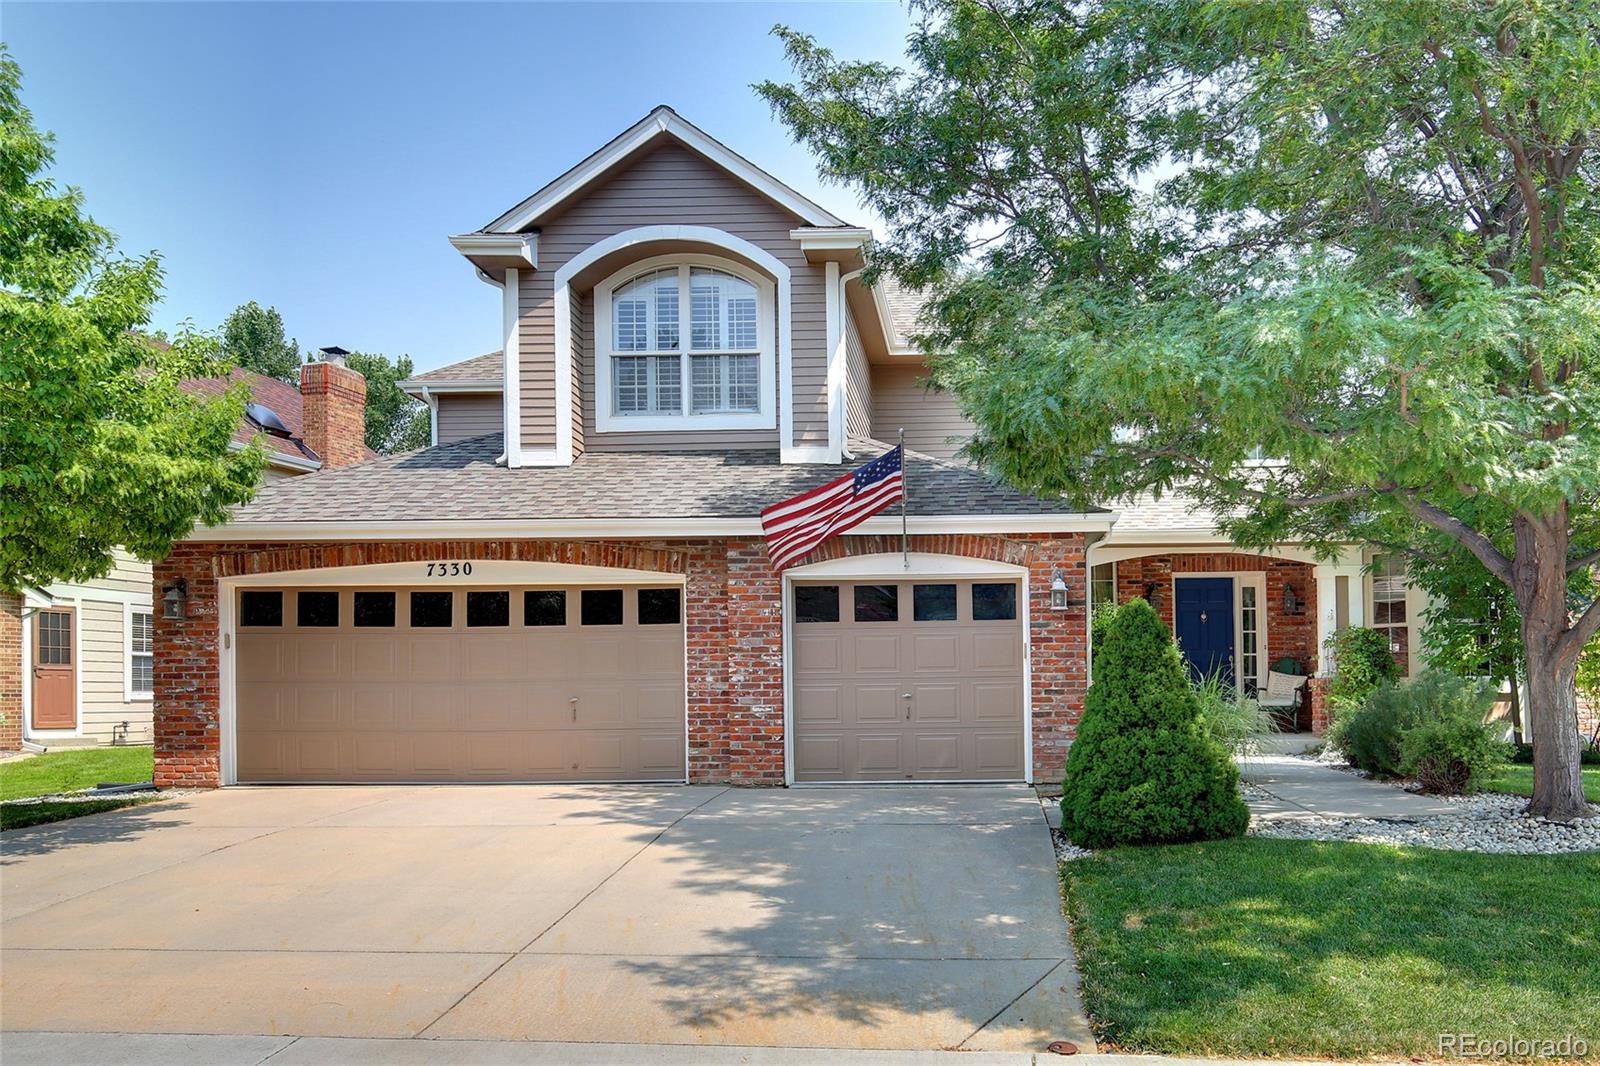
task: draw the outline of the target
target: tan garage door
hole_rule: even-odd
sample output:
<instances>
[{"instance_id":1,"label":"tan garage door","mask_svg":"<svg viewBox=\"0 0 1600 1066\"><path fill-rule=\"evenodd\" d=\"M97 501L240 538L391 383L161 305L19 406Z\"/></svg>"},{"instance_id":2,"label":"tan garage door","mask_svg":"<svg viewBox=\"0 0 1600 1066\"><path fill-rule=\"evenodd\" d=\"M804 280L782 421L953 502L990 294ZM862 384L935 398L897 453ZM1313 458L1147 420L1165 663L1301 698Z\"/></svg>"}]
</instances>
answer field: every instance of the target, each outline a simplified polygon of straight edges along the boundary
<instances>
[{"instance_id":1,"label":"tan garage door","mask_svg":"<svg viewBox=\"0 0 1600 1066\"><path fill-rule=\"evenodd\" d=\"M341 782L681 780L685 777L684 633L681 588L437 588L241 589L236 604L236 715L237 777L240 782Z\"/></svg>"},{"instance_id":2,"label":"tan garage door","mask_svg":"<svg viewBox=\"0 0 1600 1066\"><path fill-rule=\"evenodd\" d=\"M1024 777L1023 643L1016 582L924 581L795 584L792 617L795 777L797 781L1018 780Z\"/></svg>"}]
</instances>

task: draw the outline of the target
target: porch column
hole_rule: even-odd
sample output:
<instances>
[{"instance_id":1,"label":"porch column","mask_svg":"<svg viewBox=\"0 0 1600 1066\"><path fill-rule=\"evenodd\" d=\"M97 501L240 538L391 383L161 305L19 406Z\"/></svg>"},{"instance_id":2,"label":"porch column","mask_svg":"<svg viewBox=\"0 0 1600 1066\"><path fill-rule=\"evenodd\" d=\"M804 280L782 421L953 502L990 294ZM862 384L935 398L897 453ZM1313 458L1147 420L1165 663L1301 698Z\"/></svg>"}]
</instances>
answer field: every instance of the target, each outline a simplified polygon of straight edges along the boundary
<instances>
[{"instance_id":1,"label":"porch column","mask_svg":"<svg viewBox=\"0 0 1600 1066\"><path fill-rule=\"evenodd\" d=\"M1317 665L1316 676L1329 676L1333 671L1327 648L1330 640L1339 629L1341 616L1347 626L1365 625L1362 568L1358 558L1353 562L1346 557L1332 562L1316 563L1313 571L1317 589ZM1342 600L1340 596L1341 587L1344 594Z\"/></svg>"}]
</instances>

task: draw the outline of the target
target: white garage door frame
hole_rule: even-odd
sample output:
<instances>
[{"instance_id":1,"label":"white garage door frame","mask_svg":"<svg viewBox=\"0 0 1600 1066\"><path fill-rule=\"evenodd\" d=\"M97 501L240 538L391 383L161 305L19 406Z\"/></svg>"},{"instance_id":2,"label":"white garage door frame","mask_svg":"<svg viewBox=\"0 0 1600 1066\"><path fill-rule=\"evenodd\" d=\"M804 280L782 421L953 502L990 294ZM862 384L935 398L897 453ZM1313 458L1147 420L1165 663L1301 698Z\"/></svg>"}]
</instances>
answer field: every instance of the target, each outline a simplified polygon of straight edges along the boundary
<instances>
[{"instance_id":1,"label":"white garage door frame","mask_svg":"<svg viewBox=\"0 0 1600 1066\"><path fill-rule=\"evenodd\" d=\"M900 553L879 553L845 557L791 568L783 573L783 601L782 652L784 679L784 773L786 786L811 788L868 787L905 784L905 782L795 782L794 756L793 637L795 584L834 581L899 581L923 578L942 578L960 580L1006 579L1018 581L1023 655L1022 689L1023 693L1024 783L1031 785L1034 781L1031 674L1032 658L1030 618L1029 572L1026 567L978 558L912 552L908 558ZM939 784L995 784L990 780L968 782L954 781Z\"/></svg>"},{"instance_id":2,"label":"white garage door frame","mask_svg":"<svg viewBox=\"0 0 1600 1066\"><path fill-rule=\"evenodd\" d=\"M219 736L222 785L237 785L237 728L234 657L237 642L235 604L238 589L268 587L361 586L375 589L435 585L441 589L489 584L510 586L601 585L676 587L684 590L683 605L685 706L682 712L686 776L689 768L688 727L688 603L685 574L548 562L469 559L464 558L336 567L231 576L218 580L219 672ZM471 575L441 577L429 574L429 565L471 562Z\"/></svg>"}]
</instances>

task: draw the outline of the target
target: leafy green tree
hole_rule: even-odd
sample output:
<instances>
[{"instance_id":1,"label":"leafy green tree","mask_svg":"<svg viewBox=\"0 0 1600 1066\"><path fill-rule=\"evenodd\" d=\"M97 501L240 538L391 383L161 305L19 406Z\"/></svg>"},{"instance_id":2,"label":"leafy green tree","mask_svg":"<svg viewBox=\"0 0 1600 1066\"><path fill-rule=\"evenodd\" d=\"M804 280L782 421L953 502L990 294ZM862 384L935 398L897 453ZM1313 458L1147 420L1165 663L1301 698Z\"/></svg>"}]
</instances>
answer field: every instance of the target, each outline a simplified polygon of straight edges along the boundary
<instances>
[{"instance_id":1,"label":"leafy green tree","mask_svg":"<svg viewBox=\"0 0 1600 1066\"><path fill-rule=\"evenodd\" d=\"M1063 828L1073 842L1086 847L1177 842L1241 835L1248 825L1249 813L1238 792L1238 771L1227 752L1209 737L1201 719L1200 704L1170 634L1148 602L1136 598L1118 608L1105 627L1077 735L1068 753L1062 802Z\"/></svg>"},{"instance_id":2,"label":"leafy green tree","mask_svg":"<svg viewBox=\"0 0 1600 1066\"><path fill-rule=\"evenodd\" d=\"M806 36L780 28L797 80L756 88L817 159L823 176L852 185L889 225L874 263L936 293L923 343L979 428L968 452L1017 486L1089 500L1181 486L1231 518L1224 528L1244 546L1300 540L1322 547L1404 527L1408 541L1434 531L1466 549L1516 600L1533 710L1536 782L1530 812L1561 819L1583 816L1573 682L1579 651L1600 626L1597 601L1569 610L1566 576L1600 562L1600 554L1574 546L1574 531L1600 526L1600 58L1600 8L1590 1L1285 0L1239 4L1184 0L928 0L909 44L910 70L840 60ZM1462 516L1487 500L1501 510L1510 543ZM1258 448L1284 463L1246 464Z\"/></svg>"},{"instance_id":3,"label":"leafy green tree","mask_svg":"<svg viewBox=\"0 0 1600 1066\"><path fill-rule=\"evenodd\" d=\"M348 365L367 379L367 397L365 419L365 439L367 446L382 454L392 454L426 446L430 443L431 425L427 407L405 394L397 383L412 376L413 364L409 356L404 355L394 362L381 353L352 352L347 359Z\"/></svg>"},{"instance_id":4,"label":"leafy green tree","mask_svg":"<svg viewBox=\"0 0 1600 1066\"><path fill-rule=\"evenodd\" d=\"M278 380L298 385L301 358L298 341L285 339L283 318L275 307L263 308L253 300L236 308L223 323L221 329L221 355L235 365Z\"/></svg>"},{"instance_id":5,"label":"leafy green tree","mask_svg":"<svg viewBox=\"0 0 1600 1066\"><path fill-rule=\"evenodd\" d=\"M0 50L0 414L0 585L10 591L102 576L110 570L116 545L147 559L160 558L199 521L221 522L230 506L250 498L264 462L257 449L229 449L246 400L241 390L205 403L180 390L180 380L222 372L212 341L185 328L165 346L140 335L161 292L161 267L155 254L133 259L117 255L112 234L84 214L81 194L44 176L54 157L52 137L39 133L21 99L21 71L8 53Z\"/></svg>"}]
</instances>

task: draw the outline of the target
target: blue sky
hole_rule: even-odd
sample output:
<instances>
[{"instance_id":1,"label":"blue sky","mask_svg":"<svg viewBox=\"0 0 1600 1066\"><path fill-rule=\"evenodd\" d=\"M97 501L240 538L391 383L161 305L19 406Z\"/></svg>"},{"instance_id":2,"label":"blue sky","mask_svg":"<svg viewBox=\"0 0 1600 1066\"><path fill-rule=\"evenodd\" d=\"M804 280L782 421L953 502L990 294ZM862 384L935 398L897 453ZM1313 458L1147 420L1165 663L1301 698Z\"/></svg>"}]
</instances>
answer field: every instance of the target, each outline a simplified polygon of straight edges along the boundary
<instances>
[{"instance_id":1,"label":"blue sky","mask_svg":"<svg viewBox=\"0 0 1600 1066\"><path fill-rule=\"evenodd\" d=\"M161 251L168 280L155 325L169 329L186 318L210 329L246 299L276 306L303 348L326 345L412 356L420 371L498 347L498 297L447 244L447 235L478 228L663 102L844 218L871 223L848 190L820 186L808 153L792 143L747 86L789 73L770 28L778 21L813 34L844 56L898 61L910 23L904 8L894 3L530 4L80 4L5 2L0 31L24 73L24 98L40 126L57 134L56 180L83 188L91 214L118 234L125 252Z\"/></svg>"}]
</instances>

